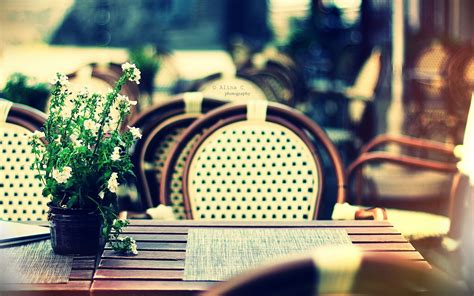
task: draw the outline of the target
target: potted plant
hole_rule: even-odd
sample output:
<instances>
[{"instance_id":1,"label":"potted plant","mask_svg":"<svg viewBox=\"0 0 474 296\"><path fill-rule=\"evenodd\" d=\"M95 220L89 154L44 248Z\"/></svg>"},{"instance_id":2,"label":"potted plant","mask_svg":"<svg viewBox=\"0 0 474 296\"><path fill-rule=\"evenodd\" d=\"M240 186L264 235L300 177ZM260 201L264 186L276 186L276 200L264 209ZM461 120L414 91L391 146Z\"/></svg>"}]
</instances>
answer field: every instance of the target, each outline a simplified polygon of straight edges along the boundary
<instances>
[{"instance_id":1,"label":"potted plant","mask_svg":"<svg viewBox=\"0 0 474 296\"><path fill-rule=\"evenodd\" d=\"M131 106L137 103L120 94L121 87L129 80L139 83L140 71L132 64L127 63L122 65L123 73L113 89L109 90L106 94L90 93L87 88L77 91L71 92L67 76L57 73L52 82L53 88L48 117L42 131L37 131L31 135L30 142L35 158L33 166L38 172L37 176L43 185L43 196L49 198L52 249L59 254L96 254L101 241L108 241L114 250L126 253L137 253L137 248L133 238L120 236L122 227L127 225L129 221L117 219L117 190L121 182L129 175L133 175L132 166L128 152L133 143L142 136L138 128L128 127L121 132L121 124L130 112Z\"/></svg>"}]
</instances>

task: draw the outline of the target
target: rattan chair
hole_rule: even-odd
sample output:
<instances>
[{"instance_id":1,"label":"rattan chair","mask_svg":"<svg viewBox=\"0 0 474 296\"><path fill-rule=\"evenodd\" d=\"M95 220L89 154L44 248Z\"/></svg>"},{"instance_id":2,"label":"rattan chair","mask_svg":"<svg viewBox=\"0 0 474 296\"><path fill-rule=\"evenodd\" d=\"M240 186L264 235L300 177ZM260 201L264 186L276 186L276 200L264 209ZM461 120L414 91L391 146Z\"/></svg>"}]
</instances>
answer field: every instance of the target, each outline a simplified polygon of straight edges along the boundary
<instances>
[{"instance_id":1,"label":"rattan chair","mask_svg":"<svg viewBox=\"0 0 474 296\"><path fill-rule=\"evenodd\" d=\"M32 132L41 128L45 120L45 114L37 110L27 106L18 104L13 104L8 101L0 99L0 144L1 150L0 173L0 220L24 221L43 220L47 220L47 201L42 195L42 184L34 177L38 172L30 168L34 158L26 136Z\"/></svg>"},{"instance_id":2,"label":"rattan chair","mask_svg":"<svg viewBox=\"0 0 474 296\"><path fill-rule=\"evenodd\" d=\"M422 139L400 136L381 135L363 147L360 156L347 168L347 180L348 184L347 201L353 205L388 208L385 217L379 216L390 221L408 238L412 240L446 235L449 230L449 219L452 215L456 200L456 188L459 182L459 177L452 145ZM398 152L390 151L373 151L388 145L396 145Z\"/></svg>"},{"instance_id":3,"label":"rattan chair","mask_svg":"<svg viewBox=\"0 0 474 296\"><path fill-rule=\"evenodd\" d=\"M447 215L449 208L449 194L453 175L457 173L456 162L454 155L454 145L422 139L418 139L405 136L398 136L382 135L377 137L362 148L360 156L347 168L347 178L349 185L353 185L353 190L348 190L348 198L351 203L378 206L399 207L410 210L419 210ZM397 145L400 152L380 151L386 145Z\"/></svg>"},{"instance_id":4,"label":"rattan chair","mask_svg":"<svg viewBox=\"0 0 474 296\"><path fill-rule=\"evenodd\" d=\"M137 177L137 185L142 203L144 209L155 207L159 204L159 195L160 179L166 158L171 150L174 146L185 129L193 122L209 111L226 103L226 102L214 99L204 98L201 93L185 93L174 98L162 104L156 106L141 114L131 125L142 129L142 137L136 144L132 156L132 160L135 165L135 173Z\"/></svg>"},{"instance_id":5,"label":"rattan chair","mask_svg":"<svg viewBox=\"0 0 474 296\"><path fill-rule=\"evenodd\" d=\"M245 104L230 104L212 111L189 127L168 158L162 179L160 196L164 198L163 203L176 206L180 198L184 198L187 219L203 220L305 220L317 218L323 187L325 181L321 163L321 154L328 156L337 179L337 184L339 199L344 199L344 181L342 165L338 152L321 128L308 118L296 111L283 105L261 101L252 101ZM179 170L168 169L178 166Z\"/></svg>"},{"instance_id":6,"label":"rattan chair","mask_svg":"<svg viewBox=\"0 0 474 296\"><path fill-rule=\"evenodd\" d=\"M311 254L297 256L260 267L213 286L201 295L207 296L268 295L284 296L297 295L327 295L416 295L420 294L433 295L469 295L469 291L465 284L457 282L441 271L414 262L400 256L375 252L362 254L357 250L350 248L335 247L318 249Z\"/></svg>"},{"instance_id":7,"label":"rattan chair","mask_svg":"<svg viewBox=\"0 0 474 296\"><path fill-rule=\"evenodd\" d=\"M449 79L446 75L450 59L455 51L455 46L447 42L437 40L433 40L428 42L420 42L420 48L413 54L411 60L409 54L406 66L406 71L408 79L407 84L407 100L405 106L406 113L403 130L405 134L415 137L427 138L443 142L453 142L457 144L456 133L453 129L457 124L457 118L452 116L448 111L446 101L456 100L448 97L447 87Z\"/></svg>"},{"instance_id":8,"label":"rattan chair","mask_svg":"<svg viewBox=\"0 0 474 296\"><path fill-rule=\"evenodd\" d=\"M263 68L253 68L242 70L239 75L244 75L252 78L262 90L265 94L266 98L270 101L281 103L289 106L293 106L294 104L296 90L290 78L286 73L280 72L276 69L272 68Z\"/></svg>"},{"instance_id":9,"label":"rattan chair","mask_svg":"<svg viewBox=\"0 0 474 296\"><path fill-rule=\"evenodd\" d=\"M301 70L291 58L283 53L272 50L266 50L265 52L254 55L249 63L240 68L238 72L253 77L257 81L264 91L269 100L292 106L296 104L298 99L304 98L307 91L303 74Z\"/></svg>"}]
</instances>

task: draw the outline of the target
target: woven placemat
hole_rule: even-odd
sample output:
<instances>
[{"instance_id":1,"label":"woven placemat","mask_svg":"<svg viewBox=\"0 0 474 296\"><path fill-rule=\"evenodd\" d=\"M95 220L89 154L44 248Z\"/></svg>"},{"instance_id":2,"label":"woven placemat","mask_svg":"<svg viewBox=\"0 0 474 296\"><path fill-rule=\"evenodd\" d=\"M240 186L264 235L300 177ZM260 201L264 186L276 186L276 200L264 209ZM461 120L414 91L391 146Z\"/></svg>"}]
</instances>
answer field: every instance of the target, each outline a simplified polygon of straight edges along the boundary
<instances>
[{"instance_id":1,"label":"woven placemat","mask_svg":"<svg viewBox=\"0 0 474 296\"><path fill-rule=\"evenodd\" d=\"M199 229L189 229L186 250L184 280L203 281L219 281L224 280L273 259L312 250L318 246L329 245L351 245L352 243L346 231L341 229L233 229L199 228Z\"/></svg>"},{"instance_id":2,"label":"woven placemat","mask_svg":"<svg viewBox=\"0 0 474 296\"><path fill-rule=\"evenodd\" d=\"M18 246L0 249L0 257L3 267L6 272L2 276L3 283L14 284L24 283L28 284L51 283L67 283L72 269L73 257L69 256L56 255L52 250L50 240L45 240Z\"/></svg>"}]
</instances>

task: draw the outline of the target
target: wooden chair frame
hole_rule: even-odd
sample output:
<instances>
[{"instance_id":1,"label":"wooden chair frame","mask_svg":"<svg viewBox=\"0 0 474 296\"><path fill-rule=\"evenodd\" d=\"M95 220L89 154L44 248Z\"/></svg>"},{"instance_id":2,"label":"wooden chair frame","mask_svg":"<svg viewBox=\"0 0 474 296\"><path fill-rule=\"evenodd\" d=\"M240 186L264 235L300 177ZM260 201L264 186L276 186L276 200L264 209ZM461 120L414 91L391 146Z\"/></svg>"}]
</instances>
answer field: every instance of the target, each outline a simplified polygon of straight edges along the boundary
<instances>
[{"instance_id":1,"label":"wooden chair frame","mask_svg":"<svg viewBox=\"0 0 474 296\"><path fill-rule=\"evenodd\" d=\"M423 139L419 139L405 136L381 135L362 147L360 156L353 162L348 167L346 171L346 178L348 187L355 181L355 199L351 198L350 190L348 190L347 197L351 199L349 201L360 205L362 202L361 168L368 164L376 162L386 162L412 168L430 170L443 173L449 173L454 175L449 200L449 206L448 213L452 213L455 202L456 196L455 192L459 182L458 181L456 162L451 162L431 160L417 157L397 154L389 152L385 152L371 151L381 146L389 144L396 144L402 147L406 147L428 152L434 152L448 156L452 156L454 161L454 145L437 142ZM342 200L338 203L343 203L347 200Z\"/></svg>"},{"instance_id":2,"label":"wooden chair frame","mask_svg":"<svg viewBox=\"0 0 474 296\"><path fill-rule=\"evenodd\" d=\"M193 123L186 131L183 135L180 142L175 146L167 160L162 177L160 195L163 204L170 204L169 196L171 191L172 169L175 165L181 153L189 141L197 135L204 132L204 130L212 128L224 118L228 120L242 120L242 114L246 114L247 104L229 104L210 112L204 117ZM342 162L338 152L323 130L313 121L302 114L290 108L280 104L269 103L267 109L267 120L269 119L278 121L278 118L283 118L288 122L311 135L322 144L323 148L327 154L334 168L337 181L337 192L338 196L337 200L345 200L345 182ZM192 157L188 157L185 167L185 171L183 183L183 190L187 217L192 219L192 215L189 210L189 205L186 206L187 195L186 184L186 175L189 168L189 164ZM207 131L198 141L202 142L212 131ZM194 153L199 145L196 143L193 147L190 156ZM319 202L316 207L314 219L317 218Z\"/></svg>"},{"instance_id":3,"label":"wooden chair frame","mask_svg":"<svg viewBox=\"0 0 474 296\"><path fill-rule=\"evenodd\" d=\"M38 110L28 106L20 104L13 104L8 114L6 122L22 126L29 130L33 132L42 128L45 121L47 117L46 114Z\"/></svg>"},{"instance_id":4,"label":"wooden chair frame","mask_svg":"<svg viewBox=\"0 0 474 296\"><path fill-rule=\"evenodd\" d=\"M177 128L186 128L193 122L207 112L226 103L226 102L214 99L204 98L202 104L202 113L192 113L186 114L185 109L185 103L181 95L179 95L164 103L157 105L146 112L141 114L133 121L132 125L142 129L142 138L136 143L132 157L132 162L134 163L139 191L143 205L147 208L156 207L159 203L160 198L154 199L155 196L159 196L159 184L155 178L148 178L145 167L145 158L154 156L150 154L159 143L159 140L163 138L168 132Z\"/></svg>"}]
</instances>

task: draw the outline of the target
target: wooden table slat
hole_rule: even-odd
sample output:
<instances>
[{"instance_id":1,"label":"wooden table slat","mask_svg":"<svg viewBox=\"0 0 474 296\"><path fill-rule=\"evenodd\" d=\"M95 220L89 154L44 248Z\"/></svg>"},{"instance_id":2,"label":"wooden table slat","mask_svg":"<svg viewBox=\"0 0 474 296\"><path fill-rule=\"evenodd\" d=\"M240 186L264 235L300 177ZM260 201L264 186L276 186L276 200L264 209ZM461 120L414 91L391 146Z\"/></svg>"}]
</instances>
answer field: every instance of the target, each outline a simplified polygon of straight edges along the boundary
<instances>
[{"instance_id":1,"label":"wooden table slat","mask_svg":"<svg viewBox=\"0 0 474 296\"><path fill-rule=\"evenodd\" d=\"M91 280L87 280L83 281L70 281L66 284L39 284L3 285L2 288L3 291L8 291L6 295L29 295L27 296L40 295L44 296L46 295L50 296L61 295L89 295L89 292L91 284Z\"/></svg>"},{"instance_id":2,"label":"wooden table slat","mask_svg":"<svg viewBox=\"0 0 474 296\"><path fill-rule=\"evenodd\" d=\"M95 267L95 260L93 259L89 259L85 260L74 260L72 265L72 269L94 269Z\"/></svg>"},{"instance_id":3,"label":"wooden table slat","mask_svg":"<svg viewBox=\"0 0 474 296\"><path fill-rule=\"evenodd\" d=\"M130 279L153 280L183 280L184 274L184 269L176 270L144 270L138 269L134 270L114 269L99 269L96 273L94 277L95 280L104 279Z\"/></svg>"},{"instance_id":4,"label":"wooden table slat","mask_svg":"<svg viewBox=\"0 0 474 296\"><path fill-rule=\"evenodd\" d=\"M70 274L69 280L90 280L92 279L94 274L94 270L93 269L81 270L83 269L79 269L77 270L72 270Z\"/></svg>"},{"instance_id":5,"label":"wooden table slat","mask_svg":"<svg viewBox=\"0 0 474 296\"><path fill-rule=\"evenodd\" d=\"M185 251L144 251L142 250L136 255L132 258L139 259L158 260L162 259L167 260L185 260ZM102 255L102 259L128 259L131 257L128 255L118 254L111 250L104 250L104 253Z\"/></svg>"},{"instance_id":6,"label":"wooden table slat","mask_svg":"<svg viewBox=\"0 0 474 296\"><path fill-rule=\"evenodd\" d=\"M143 234L187 234L189 230L194 227L183 226L177 227L162 226L164 227L155 227L148 225L147 227L131 225L124 229L123 233L128 235ZM392 227L346 227L348 234L373 234L377 235L390 234L400 234L399 231ZM318 228L327 229L327 228L331 229L333 227L323 227L318 227ZM283 229L291 228L292 227L277 227ZM315 228L313 227L300 227L303 228Z\"/></svg>"},{"instance_id":7,"label":"wooden table slat","mask_svg":"<svg viewBox=\"0 0 474 296\"><path fill-rule=\"evenodd\" d=\"M185 250L180 251L140 251L137 255L132 257L132 258L146 260L158 260L162 259L167 260L184 260L186 255ZM425 260L416 250L410 251L403 250L403 252L399 251L386 251L382 250L379 252L384 252L384 254L391 255L398 255L404 258L412 260ZM128 255L117 254L111 250L105 250L102 256L102 259L130 259L131 257ZM370 252L377 252L377 250L374 250Z\"/></svg>"},{"instance_id":8,"label":"wooden table slat","mask_svg":"<svg viewBox=\"0 0 474 296\"><path fill-rule=\"evenodd\" d=\"M92 288L92 295L112 295L114 296L131 294L136 295L170 295L166 293L174 292L173 295L194 295L198 292L207 289L216 283L210 282L198 282L155 280L157 281L127 280L94 280Z\"/></svg>"},{"instance_id":9,"label":"wooden table slat","mask_svg":"<svg viewBox=\"0 0 474 296\"><path fill-rule=\"evenodd\" d=\"M184 269L184 260L150 260L128 259L101 259L98 268L108 268L131 269Z\"/></svg>"},{"instance_id":10,"label":"wooden table slat","mask_svg":"<svg viewBox=\"0 0 474 296\"><path fill-rule=\"evenodd\" d=\"M176 221L154 220L133 220L129 228L138 227L198 227L238 227L267 228L295 228L328 227L332 228L335 227L343 227L347 228L358 227L394 227L387 221L359 220L323 220L301 221L294 221L290 222L280 221L210 221L184 220Z\"/></svg>"},{"instance_id":11,"label":"wooden table slat","mask_svg":"<svg viewBox=\"0 0 474 296\"><path fill-rule=\"evenodd\" d=\"M186 243L187 239L187 235L183 234L136 234L132 236L138 242L181 242ZM363 234L358 234L349 236L353 242L362 242L366 241L375 242L406 242L406 239L402 236L398 234L389 234L377 235L369 234L371 235Z\"/></svg>"}]
</instances>

